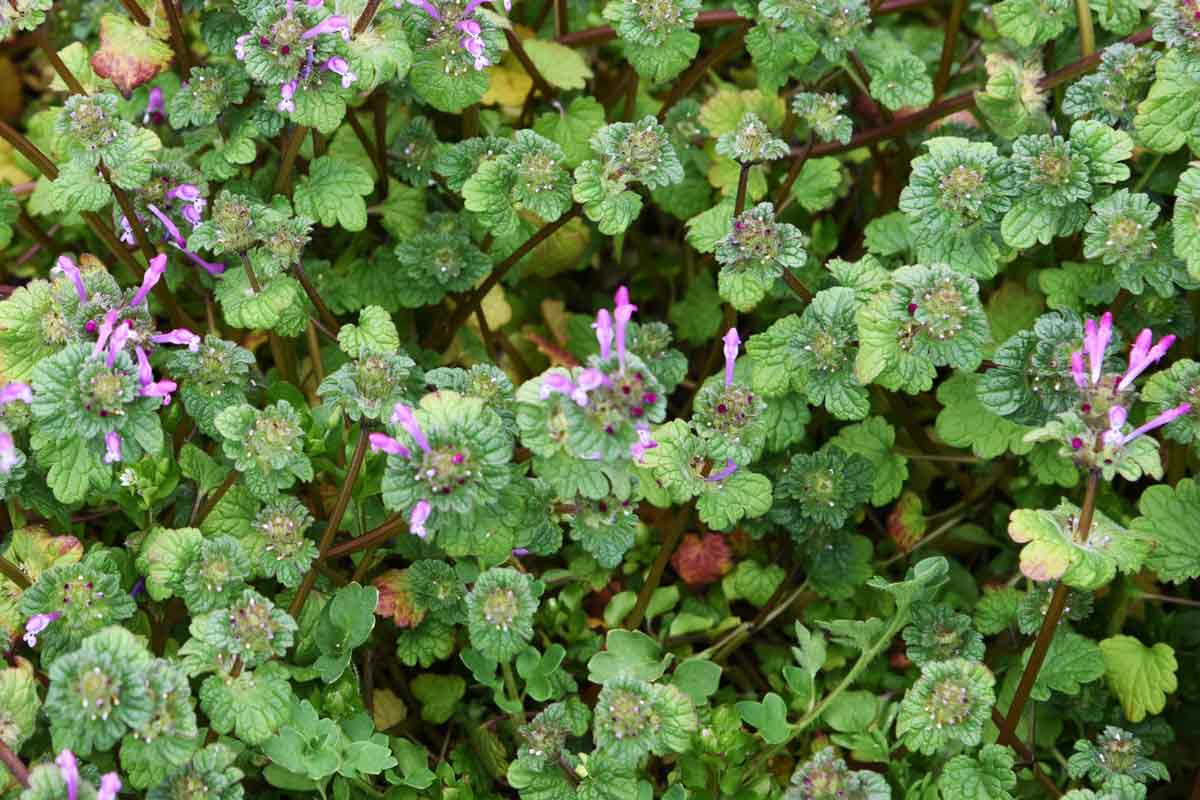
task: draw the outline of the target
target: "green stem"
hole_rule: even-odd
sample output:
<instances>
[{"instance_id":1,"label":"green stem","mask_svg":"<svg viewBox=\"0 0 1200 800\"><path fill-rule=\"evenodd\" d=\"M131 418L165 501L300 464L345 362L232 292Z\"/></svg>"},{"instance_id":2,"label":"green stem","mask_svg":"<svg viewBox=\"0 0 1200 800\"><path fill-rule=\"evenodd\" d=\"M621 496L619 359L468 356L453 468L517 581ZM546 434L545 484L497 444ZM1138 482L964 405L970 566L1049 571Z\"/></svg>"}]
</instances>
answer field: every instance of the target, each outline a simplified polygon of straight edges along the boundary
<instances>
[{"instance_id":1,"label":"green stem","mask_svg":"<svg viewBox=\"0 0 1200 800\"><path fill-rule=\"evenodd\" d=\"M1135 193L1140 192L1148 181L1153 175L1165 157L1164 152L1156 155L1146 171L1139 177L1132 190Z\"/></svg>"},{"instance_id":2,"label":"green stem","mask_svg":"<svg viewBox=\"0 0 1200 800\"><path fill-rule=\"evenodd\" d=\"M29 588L31 584L30 580L20 568L6 558L0 555L0 574L2 574L15 584L19 588L23 590Z\"/></svg>"},{"instance_id":3,"label":"green stem","mask_svg":"<svg viewBox=\"0 0 1200 800\"><path fill-rule=\"evenodd\" d=\"M784 740L761 752L746 772L747 776L759 775L767 763L796 737L813 724L838 697L852 686L871 663L891 642L896 635L908 622L910 614L907 606L903 611L899 610L878 640L872 644L870 648L862 653L854 665L840 683L798 722L791 727L787 736Z\"/></svg>"},{"instance_id":4,"label":"green stem","mask_svg":"<svg viewBox=\"0 0 1200 800\"><path fill-rule=\"evenodd\" d=\"M657 556L638 595L635 606L625 620L622 627L631 630L637 629L642 623L653 594L660 584L665 568L676 548L689 521L693 504L690 503L677 512L674 524L661 543Z\"/></svg>"},{"instance_id":5,"label":"green stem","mask_svg":"<svg viewBox=\"0 0 1200 800\"><path fill-rule=\"evenodd\" d=\"M1084 57L1091 56L1095 51L1095 34L1088 0L1075 0L1081 43L1081 52Z\"/></svg>"},{"instance_id":6,"label":"green stem","mask_svg":"<svg viewBox=\"0 0 1200 800\"><path fill-rule=\"evenodd\" d=\"M1000 731L1002 739L1014 734L1024 708L1049 649L1061 617L1065 609L1069 590L1065 583L1060 582L1055 589L1048 609L1031 651L1029 660L1022 674L1011 704ZM1100 472L1094 469L1089 472L1087 486L1076 534L1077 540L1082 543L1087 541L1094 515Z\"/></svg>"},{"instance_id":7,"label":"green stem","mask_svg":"<svg viewBox=\"0 0 1200 800\"><path fill-rule=\"evenodd\" d=\"M509 716L515 726L519 728L525 724L525 718L523 710L523 700L517 688L514 674L511 665L508 661L501 662L501 669L506 690L512 702L522 708L510 712Z\"/></svg>"},{"instance_id":8,"label":"green stem","mask_svg":"<svg viewBox=\"0 0 1200 800\"><path fill-rule=\"evenodd\" d=\"M740 167L734 210L732 215L735 219L742 214L745 208L749 174L752 164L748 163L742 163Z\"/></svg>"},{"instance_id":9,"label":"green stem","mask_svg":"<svg viewBox=\"0 0 1200 800\"><path fill-rule=\"evenodd\" d=\"M189 527L199 527L237 480L240 473L232 467L225 479L219 487L207 498L202 506L197 506L189 522Z\"/></svg>"}]
</instances>

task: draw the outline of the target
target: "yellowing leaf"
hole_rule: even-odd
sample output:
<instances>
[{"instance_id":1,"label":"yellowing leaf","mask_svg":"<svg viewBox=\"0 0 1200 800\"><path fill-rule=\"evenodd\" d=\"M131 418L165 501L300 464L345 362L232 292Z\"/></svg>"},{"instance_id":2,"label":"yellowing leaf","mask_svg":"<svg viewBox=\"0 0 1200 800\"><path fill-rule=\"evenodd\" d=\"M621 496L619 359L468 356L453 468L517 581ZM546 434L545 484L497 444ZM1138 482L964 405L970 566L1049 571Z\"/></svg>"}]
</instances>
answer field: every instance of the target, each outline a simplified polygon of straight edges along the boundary
<instances>
[{"instance_id":1,"label":"yellowing leaf","mask_svg":"<svg viewBox=\"0 0 1200 800\"><path fill-rule=\"evenodd\" d=\"M497 105L520 108L532 87L532 80L512 57L505 56L498 65L488 70L490 85L480 102L485 105Z\"/></svg>"},{"instance_id":2,"label":"yellowing leaf","mask_svg":"<svg viewBox=\"0 0 1200 800\"><path fill-rule=\"evenodd\" d=\"M105 14L100 21L100 48L91 58L91 65L97 75L112 80L113 84L127 97L134 88L147 82L168 66L173 56L173 50L153 33L153 29L142 26L124 16Z\"/></svg>"},{"instance_id":3,"label":"yellowing leaf","mask_svg":"<svg viewBox=\"0 0 1200 800\"><path fill-rule=\"evenodd\" d=\"M1108 683L1120 700L1126 716L1131 722L1140 722L1149 713L1156 714L1164 708L1167 694L1177 690L1176 672L1178 665L1171 647L1161 642L1147 648L1135 637L1119 635L1100 642Z\"/></svg>"},{"instance_id":4,"label":"yellowing leaf","mask_svg":"<svg viewBox=\"0 0 1200 800\"><path fill-rule=\"evenodd\" d=\"M551 41L531 39L522 43L531 60L549 84L562 89L584 89L587 80L593 77L593 73L579 51Z\"/></svg>"}]
</instances>

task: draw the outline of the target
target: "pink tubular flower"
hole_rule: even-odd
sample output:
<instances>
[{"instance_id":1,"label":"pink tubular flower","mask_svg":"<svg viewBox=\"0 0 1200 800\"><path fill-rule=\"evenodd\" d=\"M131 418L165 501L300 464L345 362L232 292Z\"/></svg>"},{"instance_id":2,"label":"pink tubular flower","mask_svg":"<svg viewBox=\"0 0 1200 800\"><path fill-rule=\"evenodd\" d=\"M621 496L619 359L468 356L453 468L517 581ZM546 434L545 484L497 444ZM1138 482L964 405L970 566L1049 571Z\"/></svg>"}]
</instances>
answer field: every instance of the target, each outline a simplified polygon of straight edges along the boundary
<instances>
[{"instance_id":1,"label":"pink tubular flower","mask_svg":"<svg viewBox=\"0 0 1200 800\"><path fill-rule=\"evenodd\" d=\"M246 48L252 38L252 34L244 34L236 38L234 50L236 59L240 61L244 61L246 57Z\"/></svg>"},{"instance_id":2,"label":"pink tubular flower","mask_svg":"<svg viewBox=\"0 0 1200 800\"><path fill-rule=\"evenodd\" d=\"M424 499L415 504L410 513L409 526L410 532L422 539L426 537L428 533L425 524L431 513L432 509L430 503Z\"/></svg>"},{"instance_id":3,"label":"pink tubular flower","mask_svg":"<svg viewBox=\"0 0 1200 800\"><path fill-rule=\"evenodd\" d=\"M150 363L143 349L139 345L135 349L138 365L139 381L141 386L140 395L146 397L162 397L164 407L169 404L171 395L177 388L177 383L166 379L155 382Z\"/></svg>"},{"instance_id":4,"label":"pink tubular flower","mask_svg":"<svg viewBox=\"0 0 1200 800\"><path fill-rule=\"evenodd\" d=\"M597 313L596 322L591 325L596 331L597 338L600 348L600 359L607 360L611 355L611 349L614 336L612 317L607 309L601 309Z\"/></svg>"},{"instance_id":5,"label":"pink tubular flower","mask_svg":"<svg viewBox=\"0 0 1200 800\"><path fill-rule=\"evenodd\" d=\"M93 357L98 356L104 349L116 326L116 321L121 309L110 309L105 315L98 329L98 338L94 345L92 353Z\"/></svg>"},{"instance_id":6,"label":"pink tubular flower","mask_svg":"<svg viewBox=\"0 0 1200 800\"><path fill-rule=\"evenodd\" d=\"M176 246L182 247L186 242L177 225L154 204L147 204L147 208L159 221L163 226L169 240L173 242Z\"/></svg>"},{"instance_id":7,"label":"pink tubular flower","mask_svg":"<svg viewBox=\"0 0 1200 800\"><path fill-rule=\"evenodd\" d=\"M1106 350L1112 339L1113 319L1111 312L1105 312L1098 323L1090 319L1085 322L1084 351L1089 360L1091 384L1095 385L1099 383L1101 379L1104 359Z\"/></svg>"},{"instance_id":8,"label":"pink tubular flower","mask_svg":"<svg viewBox=\"0 0 1200 800\"><path fill-rule=\"evenodd\" d=\"M368 437L369 445L372 451L376 453L381 452L391 455L396 455L405 458L411 458L411 452L397 440L383 433L371 433Z\"/></svg>"},{"instance_id":9,"label":"pink tubular flower","mask_svg":"<svg viewBox=\"0 0 1200 800\"><path fill-rule=\"evenodd\" d=\"M341 80L341 84L343 88L349 88L357 79L357 75L351 70L347 61L343 58L339 56L333 56L322 64L322 69L332 72L340 76Z\"/></svg>"},{"instance_id":10,"label":"pink tubular flower","mask_svg":"<svg viewBox=\"0 0 1200 800\"><path fill-rule=\"evenodd\" d=\"M129 307L135 307L144 302L152 289L158 283L165 271L167 262L167 255L160 253L150 260L149 267L145 273L140 287L128 303Z\"/></svg>"},{"instance_id":11,"label":"pink tubular flower","mask_svg":"<svg viewBox=\"0 0 1200 800\"><path fill-rule=\"evenodd\" d=\"M10 432L5 430L0 430L0 470L6 474L10 473L19 460L18 452L16 449L13 438Z\"/></svg>"},{"instance_id":12,"label":"pink tubular flower","mask_svg":"<svg viewBox=\"0 0 1200 800\"><path fill-rule=\"evenodd\" d=\"M1088 385L1088 377L1084 365L1082 350L1076 350L1071 355L1071 371L1073 379L1079 389L1086 389Z\"/></svg>"},{"instance_id":13,"label":"pink tubular flower","mask_svg":"<svg viewBox=\"0 0 1200 800\"><path fill-rule=\"evenodd\" d=\"M615 324L615 335L619 369L623 373L625 369L626 343L625 337L626 333L626 328L634 312L638 310L638 306L628 303L629 297L627 288L623 286L617 290L616 297L617 304L613 313Z\"/></svg>"},{"instance_id":14,"label":"pink tubular flower","mask_svg":"<svg viewBox=\"0 0 1200 800\"><path fill-rule=\"evenodd\" d=\"M122 441L120 436L115 431L111 431L105 434L105 442L106 452L103 460L105 464L118 463L122 461Z\"/></svg>"},{"instance_id":15,"label":"pink tubular flower","mask_svg":"<svg viewBox=\"0 0 1200 800\"><path fill-rule=\"evenodd\" d=\"M155 334L150 337L150 341L155 344L170 344L174 345L185 346L192 352L196 352L199 348L201 340L200 336L184 328L178 328L163 334Z\"/></svg>"},{"instance_id":16,"label":"pink tubular flower","mask_svg":"<svg viewBox=\"0 0 1200 800\"><path fill-rule=\"evenodd\" d=\"M116 327L109 339L108 348L108 353L106 359L106 366L110 368L114 365L117 354L121 352L123 348L130 338L132 331L130 323L126 320Z\"/></svg>"},{"instance_id":17,"label":"pink tubular flower","mask_svg":"<svg viewBox=\"0 0 1200 800\"><path fill-rule=\"evenodd\" d=\"M9 382L0 389L0 407L12 402L19 400L27 404L32 404L32 392L29 385L21 382Z\"/></svg>"},{"instance_id":18,"label":"pink tubular flower","mask_svg":"<svg viewBox=\"0 0 1200 800\"><path fill-rule=\"evenodd\" d=\"M399 424L416 442L421 449L427 453L431 452L431 448L427 439L420 427L412 408L402 403L396 403L390 420L394 424Z\"/></svg>"},{"instance_id":19,"label":"pink tubular flower","mask_svg":"<svg viewBox=\"0 0 1200 800\"><path fill-rule=\"evenodd\" d=\"M216 263L208 262L196 254L177 243L173 243L187 258L213 276L220 275L225 271L225 264L222 262Z\"/></svg>"},{"instance_id":20,"label":"pink tubular flower","mask_svg":"<svg viewBox=\"0 0 1200 800\"><path fill-rule=\"evenodd\" d=\"M704 479L709 482L720 482L732 476L738 470L738 465L731 459L727 459L725 467L718 472L708 476Z\"/></svg>"},{"instance_id":21,"label":"pink tubular flower","mask_svg":"<svg viewBox=\"0 0 1200 800\"><path fill-rule=\"evenodd\" d=\"M431 4L428 0L408 0L408 3L422 9L426 13L432 18L436 20L441 20L441 16L436 7ZM394 4L398 9L403 8L405 4L399 1Z\"/></svg>"},{"instance_id":22,"label":"pink tubular flower","mask_svg":"<svg viewBox=\"0 0 1200 800\"><path fill-rule=\"evenodd\" d=\"M577 405L586 406L587 402L586 390L578 386L567 376L560 373L552 373L544 376L539 392L539 396L542 400L549 398L551 394L561 394L569 396Z\"/></svg>"},{"instance_id":23,"label":"pink tubular flower","mask_svg":"<svg viewBox=\"0 0 1200 800\"><path fill-rule=\"evenodd\" d=\"M1141 436L1153 430L1164 426L1189 413L1192 407L1190 403L1184 403L1163 412L1128 434L1123 436L1117 444L1124 446Z\"/></svg>"},{"instance_id":24,"label":"pink tubular flower","mask_svg":"<svg viewBox=\"0 0 1200 800\"><path fill-rule=\"evenodd\" d=\"M1103 437L1104 442L1109 446L1118 447L1123 444L1123 436L1122 431L1127 419L1127 410L1121 406L1114 406L1109 409L1108 417L1109 423L1109 428L1104 432Z\"/></svg>"},{"instance_id":25,"label":"pink tubular flower","mask_svg":"<svg viewBox=\"0 0 1200 800\"><path fill-rule=\"evenodd\" d=\"M180 200L185 204L179 213L194 227L202 222L202 212L208 203L195 185L185 183L177 186L168 191L165 196L167 200Z\"/></svg>"},{"instance_id":26,"label":"pink tubular flower","mask_svg":"<svg viewBox=\"0 0 1200 800\"><path fill-rule=\"evenodd\" d=\"M126 216L122 215L120 220L120 224L122 231L118 240L132 247L136 245L136 239L133 233L133 230L129 220Z\"/></svg>"},{"instance_id":27,"label":"pink tubular flower","mask_svg":"<svg viewBox=\"0 0 1200 800\"><path fill-rule=\"evenodd\" d=\"M59 768L63 779L66 784L68 800L78 800L79 776L78 765L74 755L69 749L65 749L55 758L55 763Z\"/></svg>"},{"instance_id":28,"label":"pink tubular flower","mask_svg":"<svg viewBox=\"0 0 1200 800\"><path fill-rule=\"evenodd\" d=\"M28 646L35 647L38 641L37 637L62 615L59 611L35 615L28 619L25 628L25 632L22 637Z\"/></svg>"},{"instance_id":29,"label":"pink tubular flower","mask_svg":"<svg viewBox=\"0 0 1200 800\"><path fill-rule=\"evenodd\" d=\"M109 772L102 776L99 790L95 800L117 800L118 793L122 786L122 784L116 772Z\"/></svg>"},{"instance_id":30,"label":"pink tubular flower","mask_svg":"<svg viewBox=\"0 0 1200 800\"><path fill-rule=\"evenodd\" d=\"M725 386L728 387L733 384L733 379L735 366L738 355L741 342L740 337L736 328L730 328L723 338L723 350L725 361Z\"/></svg>"},{"instance_id":31,"label":"pink tubular flower","mask_svg":"<svg viewBox=\"0 0 1200 800\"><path fill-rule=\"evenodd\" d=\"M641 428L637 430L637 441L630 446L630 454L632 459L639 464L644 462L644 455L647 450L656 448L659 444L652 438L648 429Z\"/></svg>"},{"instance_id":32,"label":"pink tubular flower","mask_svg":"<svg viewBox=\"0 0 1200 800\"><path fill-rule=\"evenodd\" d=\"M88 302L88 295L79 269L74 260L67 256L63 255L57 259L54 271L59 271L66 275L73 282L80 303L84 303Z\"/></svg>"},{"instance_id":33,"label":"pink tubular flower","mask_svg":"<svg viewBox=\"0 0 1200 800\"><path fill-rule=\"evenodd\" d=\"M295 111L294 94L298 87L298 83L295 79L284 84L280 88L280 93L281 99L277 105L277 111L281 113L290 113Z\"/></svg>"},{"instance_id":34,"label":"pink tubular flower","mask_svg":"<svg viewBox=\"0 0 1200 800\"><path fill-rule=\"evenodd\" d=\"M1163 357L1177 338L1173 335L1168 335L1161 338L1158 343L1151 347L1153 336L1151 330L1147 328L1140 333L1130 351L1128 361L1128 368L1117 385L1117 391L1123 391L1131 386L1134 380L1145 370Z\"/></svg>"},{"instance_id":35,"label":"pink tubular flower","mask_svg":"<svg viewBox=\"0 0 1200 800\"><path fill-rule=\"evenodd\" d=\"M328 17L302 34L301 38L305 40L310 40L322 35L334 33L340 33L345 41L349 41L351 28L349 21L344 17L335 15Z\"/></svg>"},{"instance_id":36,"label":"pink tubular flower","mask_svg":"<svg viewBox=\"0 0 1200 800\"><path fill-rule=\"evenodd\" d=\"M142 119L143 125L153 124L158 125L164 121L164 113L165 106L162 89L157 87L150 88L147 107Z\"/></svg>"}]
</instances>

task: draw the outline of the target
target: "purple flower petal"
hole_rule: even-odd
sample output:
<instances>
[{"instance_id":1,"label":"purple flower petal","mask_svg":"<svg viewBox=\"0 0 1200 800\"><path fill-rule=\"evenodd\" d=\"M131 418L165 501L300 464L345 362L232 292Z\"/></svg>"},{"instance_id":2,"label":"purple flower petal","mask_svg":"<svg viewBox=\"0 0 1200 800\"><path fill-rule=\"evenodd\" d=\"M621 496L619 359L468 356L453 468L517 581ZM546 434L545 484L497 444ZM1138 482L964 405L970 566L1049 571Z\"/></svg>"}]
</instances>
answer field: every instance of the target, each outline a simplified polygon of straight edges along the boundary
<instances>
[{"instance_id":1,"label":"purple flower petal","mask_svg":"<svg viewBox=\"0 0 1200 800\"><path fill-rule=\"evenodd\" d=\"M733 381L734 370L741 342L738 332L736 328L730 328L723 338L723 351L725 359L725 386L728 387L732 385Z\"/></svg>"},{"instance_id":2,"label":"purple flower petal","mask_svg":"<svg viewBox=\"0 0 1200 800\"><path fill-rule=\"evenodd\" d=\"M122 460L122 441L120 436L115 431L111 431L105 434L105 442L106 452L103 460L105 464L117 463Z\"/></svg>"},{"instance_id":3,"label":"purple flower petal","mask_svg":"<svg viewBox=\"0 0 1200 800\"><path fill-rule=\"evenodd\" d=\"M391 455L396 455L405 458L411 458L411 452L402 444L397 440L383 433L370 433L368 439L371 450L376 453L381 452Z\"/></svg>"},{"instance_id":4,"label":"purple flower petal","mask_svg":"<svg viewBox=\"0 0 1200 800\"><path fill-rule=\"evenodd\" d=\"M12 402L19 400L27 404L32 404L32 394L31 387L27 384L20 382L9 382L0 389L0 407Z\"/></svg>"},{"instance_id":5,"label":"purple flower petal","mask_svg":"<svg viewBox=\"0 0 1200 800\"><path fill-rule=\"evenodd\" d=\"M79 780L78 763L73 753L69 749L65 749L55 758L55 763L59 768L63 779L67 786L67 800L77 800L78 796Z\"/></svg>"},{"instance_id":6,"label":"purple flower petal","mask_svg":"<svg viewBox=\"0 0 1200 800\"><path fill-rule=\"evenodd\" d=\"M150 337L150 341L155 344L169 344L183 346L187 346L188 350L195 353L199 348L201 337L194 333L184 328L178 328L163 334L155 334Z\"/></svg>"},{"instance_id":7,"label":"purple flower petal","mask_svg":"<svg viewBox=\"0 0 1200 800\"><path fill-rule=\"evenodd\" d=\"M412 408L402 403L396 403L390 420L394 424L399 424L416 442L421 449L427 453L431 452L431 448L427 439L420 427Z\"/></svg>"},{"instance_id":8,"label":"purple flower petal","mask_svg":"<svg viewBox=\"0 0 1200 800\"><path fill-rule=\"evenodd\" d=\"M129 302L129 307L136 307L145 301L150 292L159 281L164 273L167 265L167 255L161 253L150 259L149 266L144 275L142 284Z\"/></svg>"},{"instance_id":9,"label":"purple flower petal","mask_svg":"<svg viewBox=\"0 0 1200 800\"><path fill-rule=\"evenodd\" d=\"M431 513L432 509L430 503L424 499L416 503L412 509L410 514L409 525L410 532L416 535L420 538L425 538L428 534L425 524Z\"/></svg>"},{"instance_id":10,"label":"purple flower petal","mask_svg":"<svg viewBox=\"0 0 1200 800\"><path fill-rule=\"evenodd\" d=\"M88 295L79 268L69 256L64 255L57 258L55 270L66 274L75 286L78 299L81 304L88 302Z\"/></svg>"},{"instance_id":11,"label":"purple flower petal","mask_svg":"<svg viewBox=\"0 0 1200 800\"><path fill-rule=\"evenodd\" d=\"M52 623L61 617L61 612L56 611L48 613L35 615L29 618L26 624L23 638L27 645L34 648L37 644L37 639L38 635L48 628Z\"/></svg>"}]
</instances>

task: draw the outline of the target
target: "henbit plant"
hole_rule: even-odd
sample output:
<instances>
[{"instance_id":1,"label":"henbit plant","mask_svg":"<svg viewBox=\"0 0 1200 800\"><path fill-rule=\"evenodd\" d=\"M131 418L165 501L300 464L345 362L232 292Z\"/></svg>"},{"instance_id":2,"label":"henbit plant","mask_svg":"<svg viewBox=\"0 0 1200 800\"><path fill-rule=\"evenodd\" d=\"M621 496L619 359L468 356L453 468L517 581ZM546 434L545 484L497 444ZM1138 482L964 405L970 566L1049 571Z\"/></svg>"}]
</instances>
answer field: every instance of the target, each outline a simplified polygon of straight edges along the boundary
<instances>
[{"instance_id":1,"label":"henbit plant","mask_svg":"<svg viewBox=\"0 0 1200 800\"><path fill-rule=\"evenodd\" d=\"M964 0L735 0L728 8L692 0L303 0L122 0L118 3L0 0L0 501L0 621L10 641L0 679L0 796L22 800L381 798L924 800L1143 800L1196 784L1200 577L1200 338L1200 29L1195 0L967 4Z\"/></svg>"}]
</instances>

